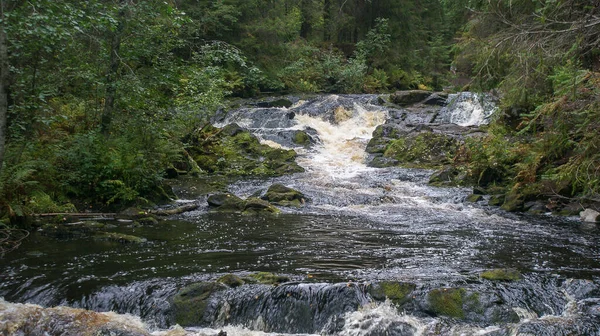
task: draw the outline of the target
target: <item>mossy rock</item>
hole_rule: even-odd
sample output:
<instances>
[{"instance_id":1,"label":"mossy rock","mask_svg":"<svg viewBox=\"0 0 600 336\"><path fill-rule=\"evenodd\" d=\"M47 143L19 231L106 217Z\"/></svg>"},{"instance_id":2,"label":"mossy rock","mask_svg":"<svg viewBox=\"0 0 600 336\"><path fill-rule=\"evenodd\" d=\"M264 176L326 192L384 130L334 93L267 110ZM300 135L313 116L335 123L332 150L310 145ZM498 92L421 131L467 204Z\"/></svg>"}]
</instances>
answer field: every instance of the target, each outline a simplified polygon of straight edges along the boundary
<instances>
[{"instance_id":1,"label":"mossy rock","mask_svg":"<svg viewBox=\"0 0 600 336\"><path fill-rule=\"evenodd\" d=\"M277 275L273 273L267 272L260 272L253 274L249 275L249 277L257 281L258 283L263 284L276 285L290 281L289 277L280 275Z\"/></svg>"},{"instance_id":2,"label":"mossy rock","mask_svg":"<svg viewBox=\"0 0 600 336\"><path fill-rule=\"evenodd\" d=\"M441 288L432 290L428 294L428 301L431 311L438 315L448 316L461 319L465 319L465 311L463 307L466 295L466 290L462 288Z\"/></svg>"},{"instance_id":3,"label":"mossy rock","mask_svg":"<svg viewBox=\"0 0 600 336\"><path fill-rule=\"evenodd\" d=\"M96 240L100 240L111 241L120 243L125 244L141 244L147 242L146 238L130 235L120 233L110 232L104 232L98 234L94 237Z\"/></svg>"},{"instance_id":4,"label":"mossy rock","mask_svg":"<svg viewBox=\"0 0 600 336\"><path fill-rule=\"evenodd\" d=\"M505 195L503 194L499 194L501 195L492 195L489 200L488 203L488 205L495 206L500 206L504 203L505 199Z\"/></svg>"},{"instance_id":5,"label":"mossy rock","mask_svg":"<svg viewBox=\"0 0 600 336\"><path fill-rule=\"evenodd\" d=\"M242 176L277 176L305 171L295 163L296 151L274 148L260 143L258 139L248 131L235 124L230 124L221 129L209 125L192 133L186 139L191 145L188 150L200 169L212 173L220 173L225 175Z\"/></svg>"},{"instance_id":6,"label":"mossy rock","mask_svg":"<svg viewBox=\"0 0 600 336\"><path fill-rule=\"evenodd\" d=\"M377 300L381 300L390 299L394 304L400 305L406 302L410 299L410 294L415 290L416 286L415 284L411 283L388 281L385 281L377 283L370 288L370 293L373 298Z\"/></svg>"},{"instance_id":7,"label":"mossy rock","mask_svg":"<svg viewBox=\"0 0 600 336\"><path fill-rule=\"evenodd\" d=\"M382 156L396 160L400 166L420 168L436 168L449 163L451 159L457 152L459 145L458 141L451 137L441 133L425 132L421 132L415 135L411 134L399 139L392 141Z\"/></svg>"},{"instance_id":8,"label":"mossy rock","mask_svg":"<svg viewBox=\"0 0 600 336\"><path fill-rule=\"evenodd\" d=\"M219 193L211 195L207 198L207 202L210 206L218 211L226 212L230 211L231 212L243 211L246 205L245 201L235 195L228 193Z\"/></svg>"},{"instance_id":9,"label":"mossy rock","mask_svg":"<svg viewBox=\"0 0 600 336\"><path fill-rule=\"evenodd\" d=\"M224 290L228 288L225 284L218 282L202 282L190 285L184 288L175 295L171 300L171 307L173 311L174 319L176 323L182 326L197 326L202 325L204 314L208 305L210 296L217 292Z\"/></svg>"},{"instance_id":10,"label":"mossy rock","mask_svg":"<svg viewBox=\"0 0 600 336\"><path fill-rule=\"evenodd\" d=\"M130 207L118 213L117 216L119 218L131 219L135 219L144 218L149 216L147 211L140 208L134 207Z\"/></svg>"},{"instance_id":11,"label":"mossy rock","mask_svg":"<svg viewBox=\"0 0 600 336\"><path fill-rule=\"evenodd\" d=\"M306 132L299 130L298 130L294 132L292 140L293 143L302 146L307 147L311 145L312 143L312 138Z\"/></svg>"},{"instance_id":12,"label":"mossy rock","mask_svg":"<svg viewBox=\"0 0 600 336\"><path fill-rule=\"evenodd\" d=\"M303 206L308 199L305 195L298 191L280 184L272 184L269 188L265 194L262 199L276 205L292 207L299 207Z\"/></svg>"},{"instance_id":13,"label":"mossy rock","mask_svg":"<svg viewBox=\"0 0 600 336\"><path fill-rule=\"evenodd\" d=\"M233 274L227 274L217 279L217 283L221 283L233 288L241 286L245 284L244 280L238 276Z\"/></svg>"},{"instance_id":14,"label":"mossy rock","mask_svg":"<svg viewBox=\"0 0 600 336\"><path fill-rule=\"evenodd\" d=\"M468 196L467 195L466 201L472 203L476 203L484 199L482 195L472 194Z\"/></svg>"},{"instance_id":15,"label":"mossy rock","mask_svg":"<svg viewBox=\"0 0 600 336\"><path fill-rule=\"evenodd\" d=\"M521 274L517 270L511 269L493 269L484 271L480 274L481 278L488 280L495 281L517 281L521 279Z\"/></svg>"},{"instance_id":16,"label":"mossy rock","mask_svg":"<svg viewBox=\"0 0 600 336\"><path fill-rule=\"evenodd\" d=\"M501 207L501 209L502 209L509 212L515 212L522 211L524 208L525 200L524 196L516 192L512 191L505 195L505 199Z\"/></svg>"},{"instance_id":17,"label":"mossy rock","mask_svg":"<svg viewBox=\"0 0 600 336\"><path fill-rule=\"evenodd\" d=\"M260 213L277 214L281 212L281 211L266 201L255 197L249 197L245 202L243 213L246 214L262 214Z\"/></svg>"}]
</instances>

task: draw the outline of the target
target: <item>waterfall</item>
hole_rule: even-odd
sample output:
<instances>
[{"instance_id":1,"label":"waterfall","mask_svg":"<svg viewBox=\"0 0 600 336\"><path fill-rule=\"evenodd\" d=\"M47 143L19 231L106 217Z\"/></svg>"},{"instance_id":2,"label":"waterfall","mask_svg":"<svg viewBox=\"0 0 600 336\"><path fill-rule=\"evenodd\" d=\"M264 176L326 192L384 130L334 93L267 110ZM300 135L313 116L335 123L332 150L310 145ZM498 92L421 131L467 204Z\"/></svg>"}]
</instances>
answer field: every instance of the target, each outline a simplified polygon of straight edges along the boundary
<instances>
[{"instance_id":1,"label":"waterfall","mask_svg":"<svg viewBox=\"0 0 600 336\"><path fill-rule=\"evenodd\" d=\"M443 123L451 123L463 126L477 126L489 123L492 116L497 109L492 96L488 94L468 92L461 92L454 94L450 94L448 98L448 103L446 107L442 108L436 121Z\"/></svg>"}]
</instances>

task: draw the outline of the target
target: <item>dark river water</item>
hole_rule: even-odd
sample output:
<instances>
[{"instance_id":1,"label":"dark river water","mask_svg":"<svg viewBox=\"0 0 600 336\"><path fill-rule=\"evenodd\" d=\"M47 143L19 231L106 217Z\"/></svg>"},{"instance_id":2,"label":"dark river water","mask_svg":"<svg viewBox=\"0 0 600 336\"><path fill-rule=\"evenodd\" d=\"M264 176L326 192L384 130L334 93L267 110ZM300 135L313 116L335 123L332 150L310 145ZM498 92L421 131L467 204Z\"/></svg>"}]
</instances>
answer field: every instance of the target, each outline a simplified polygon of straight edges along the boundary
<instances>
[{"instance_id":1,"label":"dark river water","mask_svg":"<svg viewBox=\"0 0 600 336\"><path fill-rule=\"evenodd\" d=\"M114 221L112 231L147 238L147 243L127 244L95 240L89 237L58 239L35 233L16 251L0 259L0 296L9 302L33 303L45 306L64 306L131 314L139 317L158 335L173 325L168 300L184 286L197 281L213 280L227 273L242 275L263 271L286 275L294 282L332 287L340 283L371 283L383 281L403 281L417 284L417 289L458 286L485 291L500 291L507 302L514 296L513 307L521 319L512 323L464 322L428 315L417 307L405 313L396 311L389 302L369 307L346 316L346 324L332 333L343 335L551 335L600 334L600 231L595 224L582 224L578 219L510 214L488 206L463 201L471 190L459 188L436 188L426 185L431 171L396 168L374 169L365 166L363 149L374 128L385 120L385 111L360 104L355 117L335 125L312 117L296 117L298 124L278 125L277 129L311 127L319 133L321 143L315 149L300 153L299 162L308 171L296 175L271 179L249 179L231 183L229 191L243 198L264 190L274 183L281 183L301 191L312 200L300 209L283 208L280 215L259 216L213 213L206 207L161 221L157 224L140 226ZM235 325L210 325L187 329L188 335L211 335L223 327L231 335L263 335L240 315ZM483 281L478 276L483 270L496 268L517 269L524 277L517 285L498 285ZM194 192L197 180L181 180L174 185L181 197L205 202L206 195ZM321 330L270 327L267 332L321 334ZM570 290L573 281L586 284L588 290ZM377 333L360 323L383 324ZM397 327L397 323L410 326L410 330ZM570 323L579 327L555 327ZM242 117L235 121L245 126Z\"/></svg>"}]
</instances>

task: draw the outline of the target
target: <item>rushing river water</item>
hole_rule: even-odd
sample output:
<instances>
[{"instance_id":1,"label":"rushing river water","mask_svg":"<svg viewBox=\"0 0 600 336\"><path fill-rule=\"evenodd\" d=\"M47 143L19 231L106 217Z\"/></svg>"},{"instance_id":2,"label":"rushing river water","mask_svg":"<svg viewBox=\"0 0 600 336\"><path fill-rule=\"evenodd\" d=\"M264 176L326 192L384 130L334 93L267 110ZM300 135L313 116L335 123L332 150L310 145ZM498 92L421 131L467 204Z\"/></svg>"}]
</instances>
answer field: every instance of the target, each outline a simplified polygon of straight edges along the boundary
<instances>
[{"instance_id":1,"label":"rushing river water","mask_svg":"<svg viewBox=\"0 0 600 336\"><path fill-rule=\"evenodd\" d=\"M305 173L270 179L247 179L231 183L229 191L243 198L263 192L273 183L280 183L303 192L311 200L301 209L284 208L279 216L252 216L212 213L205 207L152 225L140 226L116 222L114 231L144 237L149 241L142 245L97 241L85 237L59 240L35 233L16 251L0 259L0 298L0 312L13 311L18 316L34 306L17 306L7 302L25 302L47 306L66 306L104 312L128 313L140 317L111 315L113 320L123 319L142 328L155 330L154 335L215 335L221 329L232 335L260 335L262 331L293 334L392 335L600 335L600 232L596 226L565 218L508 214L497 209L463 201L471 190L458 188L437 188L426 185L431 171L414 169L366 167L364 148L376 126L385 122L390 111L374 103L375 96L327 97L297 103L293 108L243 108L221 120L222 124L235 122L252 130L266 143L276 146L293 147L287 140L290 131L307 130L316 144L311 148L298 148L300 165L306 169ZM261 302L272 310L269 316L261 315L247 299L264 294L267 289L257 288L251 293L230 293L221 299L233 307L229 323L218 322L185 330L178 328L167 330L173 323L169 310L169 299L182 287L193 282L211 280L228 273L243 275L257 271L268 271L287 275L294 283L282 286L291 293L319 292L321 299L305 294L311 303L337 302L340 307L360 306L360 309L325 308L311 317L312 321L291 322L281 302ZM436 316L416 303L399 312L390 301L375 303L358 289L380 281L401 281L415 284L415 300L432 288L462 288L507 307L518 318L510 322L466 317L462 320ZM497 283L479 279L480 272L491 268L512 268L520 271L523 277L521 281ZM194 180L179 182L180 197L204 201L206 195L194 194ZM337 325L331 325L333 315L343 317ZM350 283L355 284L358 292L349 291Z\"/></svg>"}]
</instances>

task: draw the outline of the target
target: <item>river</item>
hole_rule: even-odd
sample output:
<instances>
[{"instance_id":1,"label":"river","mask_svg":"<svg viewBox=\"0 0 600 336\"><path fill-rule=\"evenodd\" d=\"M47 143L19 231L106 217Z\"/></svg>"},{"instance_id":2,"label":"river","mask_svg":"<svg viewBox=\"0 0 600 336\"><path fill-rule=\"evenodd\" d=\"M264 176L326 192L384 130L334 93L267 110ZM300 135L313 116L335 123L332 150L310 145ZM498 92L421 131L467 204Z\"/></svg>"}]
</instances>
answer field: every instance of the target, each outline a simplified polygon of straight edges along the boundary
<instances>
[{"instance_id":1,"label":"river","mask_svg":"<svg viewBox=\"0 0 600 336\"><path fill-rule=\"evenodd\" d=\"M236 180L229 185L229 191L243 198L260 193L276 182L301 191L311 200L301 208L282 208L283 213L276 216L253 216L209 212L208 206L150 225L138 226L114 221L113 231L147 238L146 244L124 244L94 240L84 237L59 240L35 232L14 252L0 260L0 310L18 312L9 317L14 320L33 307L12 303L31 303L46 307L63 306L123 314L109 317L129 321L156 335L215 335L222 329L229 335L334 334L357 335L600 335L600 231L594 224L583 224L576 219L543 215L511 214L483 204L464 201L472 190L464 188L436 188L427 185L431 170L396 168L374 168L366 166L369 157L364 150L375 128L389 119L390 110L376 103L376 96L325 96L298 102L291 108L243 108L217 120L222 125L233 122L248 128L269 145L289 147L289 131L304 130L313 136L314 146L298 149L298 162L307 172L277 178ZM230 315L226 321L216 318L206 324L184 329L174 326L169 299L183 287L193 282L213 280L228 273L244 276L261 270L286 275L292 281L277 288L306 297L311 306L332 304L301 320L291 318L297 313L283 301L261 301L261 309L250 301L275 289L262 287L222 295L215 309L228 302ZM426 303L432 289L457 290L480 300L479 313L450 317L434 313ZM398 310L392 301L374 300L365 287L388 281L413 284L413 302ZM491 281L480 278L481 271L500 268L517 270L522 275L519 281ZM184 179L175 184L180 197L205 202L206 195L194 192L198 180ZM467 115L462 118L476 124L489 116L477 111L478 116ZM500 317L486 316L501 311Z\"/></svg>"}]
</instances>

